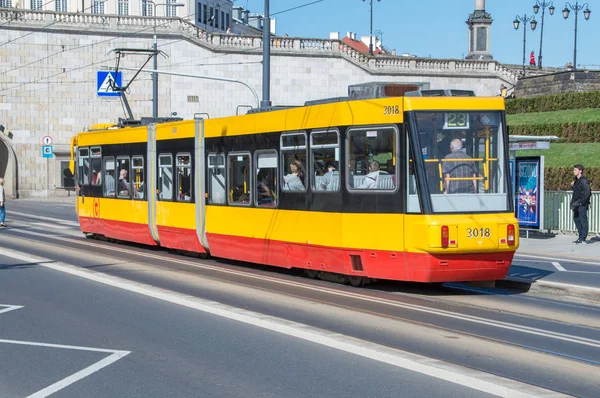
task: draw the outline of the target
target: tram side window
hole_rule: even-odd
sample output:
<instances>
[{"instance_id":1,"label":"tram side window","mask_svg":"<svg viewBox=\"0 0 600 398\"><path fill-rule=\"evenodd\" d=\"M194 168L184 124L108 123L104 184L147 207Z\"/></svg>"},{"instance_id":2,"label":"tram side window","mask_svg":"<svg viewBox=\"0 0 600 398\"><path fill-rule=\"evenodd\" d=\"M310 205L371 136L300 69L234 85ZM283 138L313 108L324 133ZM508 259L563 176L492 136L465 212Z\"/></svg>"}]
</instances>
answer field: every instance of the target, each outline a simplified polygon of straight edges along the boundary
<instances>
[{"instance_id":1,"label":"tram side window","mask_svg":"<svg viewBox=\"0 0 600 398\"><path fill-rule=\"evenodd\" d=\"M78 167L79 177L79 181L80 185L88 185L89 183L90 164L89 153L89 148L79 148L79 154L78 158L79 162Z\"/></svg>"},{"instance_id":2,"label":"tram side window","mask_svg":"<svg viewBox=\"0 0 600 398\"><path fill-rule=\"evenodd\" d=\"M90 162L91 174L91 184L97 186L102 184L102 174L101 169L102 165L101 148L99 147L93 147L89 149L91 158Z\"/></svg>"},{"instance_id":3,"label":"tram side window","mask_svg":"<svg viewBox=\"0 0 600 398\"><path fill-rule=\"evenodd\" d=\"M397 151L398 133L396 127L384 127L358 128L349 130L348 135L348 188L352 191L366 191L370 190L385 191L394 191L397 185L396 178L398 166L397 157Z\"/></svg>"},{"instance_id":4,"label":"tram side window","mask_svg":"<svg viewBox=\"0 0 600 398\"><path fill-rule=\"evenodd\" d=\"M132 159L132 181L134 196L135 199L145 199L145 197L144 160L142 156L133 156Z\"/></svg>"},{"instance_id":5,"label":"tram side window","mask_svg":"<svg viewBox=\"0 0 600 398\"><path fill-rule=\"evenodd\" d=\"M278 168L277 166L278 160L277 151L272 151L256 152L256 205L262 207L276 207L278 194L277 185Z\"/></svg>"},{"instance_id":6,"label":"tram side window","mask_svg":"<svg viewBox=\"0 0 600 398\"><path fill-rule=\"evenodd\" d=\"M176 157L177 161L177 201L190 202L192 197L191 193L192 191L192 180L191 157L190 153L184 154L178 153Z\"/></svg>"},{"instance_id":7,"label":"tram side window","mask_svg":"<svg viewBox=\"0 0 600 398\"><path fill-rule=\"evenodd\" d=\"M339 179L340 181L339 166L340 155L339 148L339 132L336 130L328 130L326 131L316 131L311 134L311 158L313 182L312 186L314 191L321 192L335 192L339 191Z\"/></svg>"},{"instance_id":8,"label":"tram side window","mask_svg":"<svg viewBox=\"0 0 600 398\"><path fill-rule=\"evenodd\" d=\"M283 191L305 192L307 188L308 182L306 170L307 160L307 136L305 132L299 132L297 133L287 133L281 135L281 146L280 144L282 163L282 187Z\"/></svg>"},{"instance_id":9,"label":"tram side window","mask_svg":"<svg viewBox=\"0 0 600 398\"><path fill-rule=\"evenodd\" d=\"M208 172L209 176L208 180L209 204L226 204L226 189L225 182L226 184L225 171L225 154L208 154Z\"/></svg>"},{"instance_id":10,"label":"tram side window","mask_svg":"<svg viewBox=\"0 0 600 398\"><path fill-rule=\"evenodd\" d=\"M173 194L174 190L173 185L173 160L171 154L161 154L159 157L159 163L158 190L158 199L162 201L169 201L173 200Z\"/></svg>"},{"instance_id":11,"label":"tram side window","mask_svg":"<svg viewBox=\"0 0 600 398\"><path fill-rule=\"evenodd\" d=\"M117 168L119 171L119 177L117 187L117 196L120 198L131 198L132 188L130 181L130 162L129 157L117 157Z\"/></svg>"},{"instance_id":12,"label":"tram side window","mask_svg":"<svg viewBox=\"0 0 600 398\"><path fill-rule=\"evenodd\" d=\"M407 186L408 198L407 211L410 213L421 213L419 198L417 190L416 176L414 168L415 163L412 149L409 151L410 155L406 157L407 161L407 170L408 174L407 179Z\"/></svg>"},{"instance_id":13,"label":"tram side window","mask_svg":"<svg viewBox=\"0 0 600 398\"><path fill-rule=\"evenodd\" d=\"M103 177L104 181L103 186L103 193L104 197L115 197L115 157L104 157Z\"/></svg>"},{"instance_id":14,"label":"tram side window","mask_svg":"<svg viewBox=\"0 0 600 398\"><path fill-rule=\"evenodd\" d=\"M242 205L250 205L252 200L251 196L251 173L250 154L228 154L228 176L229 204Z\"/></svg>"}]
</instances>

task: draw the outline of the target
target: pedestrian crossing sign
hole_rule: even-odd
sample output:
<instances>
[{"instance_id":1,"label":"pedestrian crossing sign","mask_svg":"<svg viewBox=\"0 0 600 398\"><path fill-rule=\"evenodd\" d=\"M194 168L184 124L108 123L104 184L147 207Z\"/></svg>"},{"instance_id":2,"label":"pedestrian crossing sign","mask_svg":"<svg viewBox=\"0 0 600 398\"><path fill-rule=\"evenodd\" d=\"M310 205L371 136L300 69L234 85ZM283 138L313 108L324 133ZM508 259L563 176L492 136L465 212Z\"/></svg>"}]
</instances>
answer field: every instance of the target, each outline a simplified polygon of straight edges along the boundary
<instances>
[{"instance_id":1,"label":"pedestrian crossing sign","mask_svg":"<svg viewBox=\"0 0 600 398\"><path fill-rule=\"evenodd\" d=\"M121 96L121 92L114 89L122 87L122 72L117 73L109 71L97 71L97 95L100 97L116 97Z\"/></svg>"}]
</instances>

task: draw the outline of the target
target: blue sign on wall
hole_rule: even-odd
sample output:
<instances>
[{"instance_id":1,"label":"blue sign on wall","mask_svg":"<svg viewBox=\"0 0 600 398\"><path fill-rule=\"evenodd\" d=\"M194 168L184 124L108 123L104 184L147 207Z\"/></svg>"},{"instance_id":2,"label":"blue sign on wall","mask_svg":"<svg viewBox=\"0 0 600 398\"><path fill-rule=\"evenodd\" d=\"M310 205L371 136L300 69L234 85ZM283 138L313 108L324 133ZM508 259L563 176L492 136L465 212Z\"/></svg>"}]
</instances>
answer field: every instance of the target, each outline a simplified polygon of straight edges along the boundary
<instances>
[{"instance_id":1,"label":"blue sign on wall","mask_svg":"<svg viewBox=\"0 0 600 398\"><path fill-rule=\"evenodd\" d=\"M121 96L121 91L115 91L115 87L119 88L122 87L122 72L117 73L108 71L97 71L97 95L100 97L116 97Z\"/></svg>"},{"instance_id":2,"label":"blue sign on wall","mask_svg":"<svg viewBox=\"0 0 600 398\"><path fill-rule=\"evenodd\" d=\"M42 146L42 154L43 158L52 158L53 156L53 147L51 146Z\"/></svg>"}]
</instances>

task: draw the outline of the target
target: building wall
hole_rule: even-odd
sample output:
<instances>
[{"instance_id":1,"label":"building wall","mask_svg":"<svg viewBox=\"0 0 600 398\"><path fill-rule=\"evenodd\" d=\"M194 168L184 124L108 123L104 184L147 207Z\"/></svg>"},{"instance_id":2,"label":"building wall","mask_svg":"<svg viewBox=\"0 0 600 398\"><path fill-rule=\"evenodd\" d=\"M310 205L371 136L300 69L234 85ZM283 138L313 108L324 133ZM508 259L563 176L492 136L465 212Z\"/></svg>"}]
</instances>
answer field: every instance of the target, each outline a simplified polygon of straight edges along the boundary
<instances>
[{"instance_id":1,"label":"building wall","mask_svg":"<svg viewBox=\"0 0 600 398\"><path fill-rule=\"evenodd\" d=\"M61 171L69 157L70 141L74 134L98 123L112 123L125 116L120 99L98 98L96 86L96 72L115 66L113 48L152 48L153 18L76 15L58 15L60 23L47 24L58 16L52 13L27 13L20 19L0 13L0 32L6 45L0 46L0 69L7 72L0 75L0 122L15 134L11 144L17 154L19 169L19 193L22 197L66 195ZM278 38L272 40L271 99L274 105L301 105L304 101L347 95L347 85L373 81L428 82L432 88L472 89L479 95L494 95L501 82L509 82L513 75L496 62L480 63L476 61L403 59L399 58L371 59L346 47L338 40ZM262 80L262 51L260 38L235 35L213 35L181 20L164 18L158 21L158 46L168 57L159 57L159 69L182 73L238 79L253 87L260 99ZM159 116L168 116L176 112L178 117L193 118L195 113L207 113L212 117L235 115L238 105L258 106L250 89L239 84L165 75L159 75ZM128 98L136 118L152 115L152 90L150 73L141 73L131 86ZM42 138L46 134L53 138L54 158L42 159ZM126 68L139 68L145 60L145 56L127 56L119 66ZM128 83L135 72L124 70L124 83ZM9 17L14 22L7 24L1 22Z\"/></svg>"}]
</instances>

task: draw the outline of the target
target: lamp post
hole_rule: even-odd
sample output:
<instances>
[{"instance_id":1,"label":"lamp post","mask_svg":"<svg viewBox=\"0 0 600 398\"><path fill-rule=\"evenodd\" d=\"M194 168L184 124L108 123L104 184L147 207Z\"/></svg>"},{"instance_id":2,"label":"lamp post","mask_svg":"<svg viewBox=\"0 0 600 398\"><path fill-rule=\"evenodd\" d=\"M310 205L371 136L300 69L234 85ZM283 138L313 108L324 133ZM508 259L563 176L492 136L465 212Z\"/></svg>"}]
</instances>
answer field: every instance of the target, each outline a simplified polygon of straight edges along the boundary
<instances>
[{"instance_id":1,"label":"lamp post","mask_svg":"<svg viewBox=\"0 0 600 398\"><path fill-rule=\"evenodd\" d=\"M577 70L577 64L576 60L577 56L577 37L578 15L579 11L583 10L584 18L587 20L589 20L591 14L591 10L589 8L587 3L580 5L577 0L574 6L567 2L562 12L565 20L568 19L570 12L569 8L575 12L575 20L574 41L574 45L573 68Z\"/></svg>"},{"instance_id":2,"label":"lamp post","mask_svg":"<svg viewBox=\"0 0 600 398\"><path fill-rule=\"evenodd\" d=\"M380 40L380 46L383 51L383 36L384 32L380 30L377 30L374 32L377 39L377 36Z\"/></svg>"},{"instance_id":3,"label":"lamp post","mask_svg":"<svg viewBox=\"0 0 600 398\"><path fill-rule=\"evenodd\" d=\"M372 40L373 34L373 0L369 0L370 6L370 37L369 52L372 57L373 55L373 38ZM363 0L364 3L367 0ZM379 2L382 0L376 0Z\"/></svg>"},{"instance_id":4,"label":"lamp post","mask_svg":"<svg viewBox=\"0 0 600 398\"><path fill-rule=\"evenodd\" d=\"M522 17L517 15L513 23L515 30L519 29L520 22L523 22L524 39L523 40L523 68L522 73L524 77L525 75L526 50L526 42L527 22L530 22L531 29L534 31L537 25L537 21L535 20L535 16L530 16L528 18L526 14Z\"/></svg>"},{"instance_id":5,"label":"lamp post","mask_svg":"<svg viewBox=\"0 0 600 398\"><path fill-rule=\"evenodd\" d=\"M154 53L153 62L154 70L158 70L158 63L157 58L158 54L157 45L157 32L156 7L161 5L175 7L181 7L185 5L184 3L156 3L152 0L143 0L146 4L149 3L153 5L153 15L152 15L154 23L153 46ZM157 72L152 74L153 92L153 109L152 113L154 119L158 117L158 76Z\"/></svg>"},{"instance_id":6,"label":"lamp post","mask_svg":"<svg viewBox=\"0 0 600 398\"><path fill-rule=\"evenodd\" d=\"M554 14L555 8L553 4L553 1L547 2L545 0L539 1L541 0L536 0L536 4L533 7L534 12L537 16L540 8L542 8L541 25L540 44L540 48L538 56L538 68L542 70L542 56L543 44L544 22L545 10L547 6L551 17Z\"/></svg>"}]
</instances>

